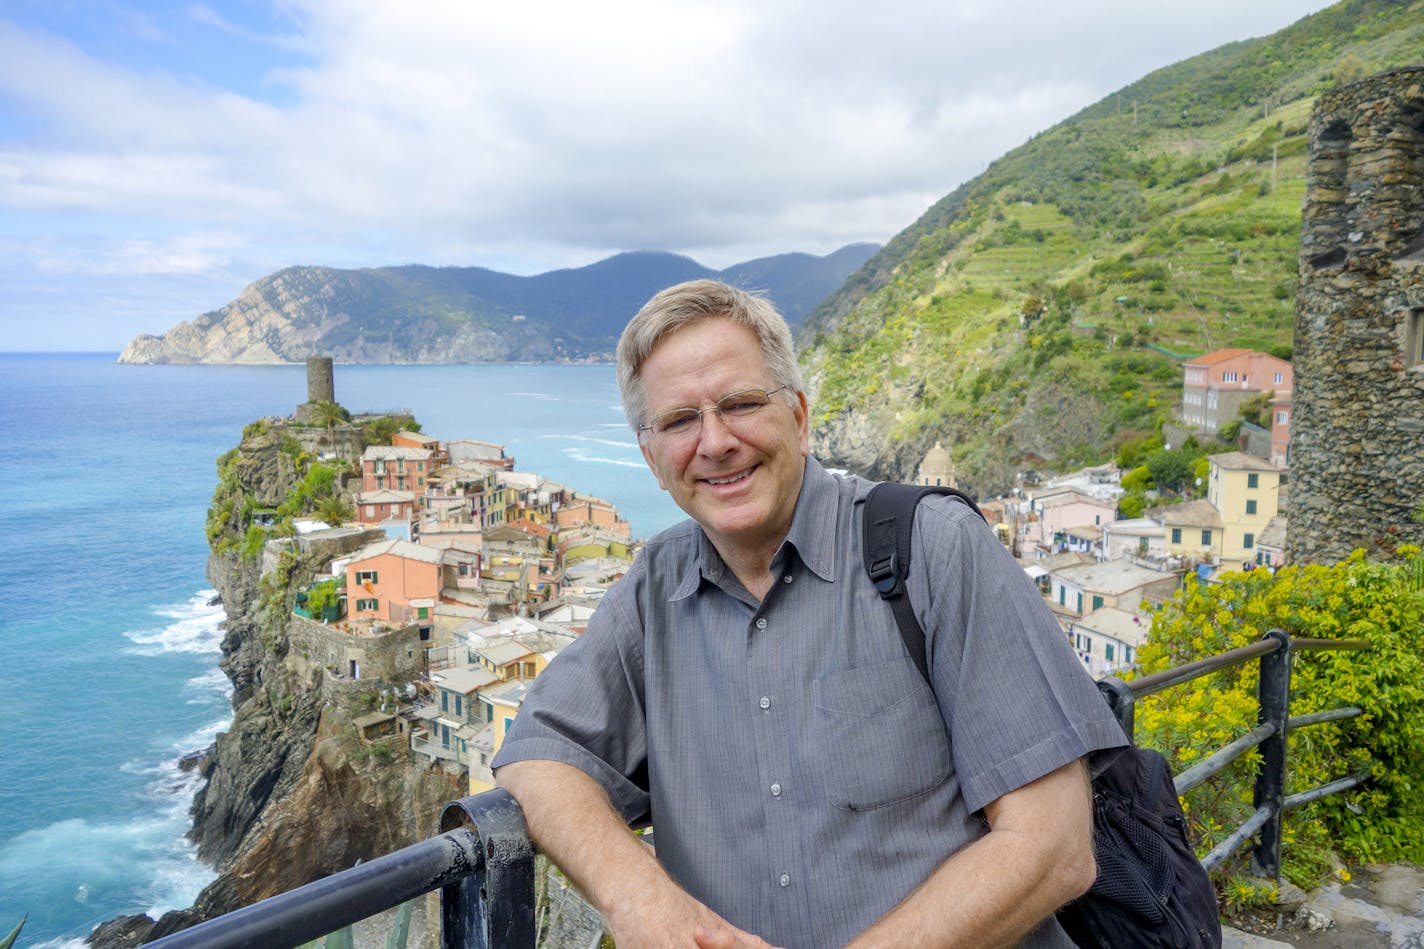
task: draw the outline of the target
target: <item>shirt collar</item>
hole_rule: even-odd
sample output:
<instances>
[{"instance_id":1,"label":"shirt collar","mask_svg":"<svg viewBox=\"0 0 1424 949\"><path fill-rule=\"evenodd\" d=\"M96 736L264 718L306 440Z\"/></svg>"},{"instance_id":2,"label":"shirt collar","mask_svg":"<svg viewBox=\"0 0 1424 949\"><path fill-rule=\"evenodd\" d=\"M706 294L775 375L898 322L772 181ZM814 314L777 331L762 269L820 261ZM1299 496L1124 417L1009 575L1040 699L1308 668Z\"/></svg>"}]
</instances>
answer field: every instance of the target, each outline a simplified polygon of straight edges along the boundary
<instances>
[{"instance_id":1,"label":"shirt collar","mask_svg":"<svg viewBox=\"0 0 1424 949\"><path fill-rule=\"evenodd\" d=\"M824 580L835 582L835 561L839 494L836 479L812 457L807 455L802 483L791 525L784 543L792 548L809 569ZM728 569L707 535L699 529L692 533L697 549L679 583L670 596L670 600L683 599L695 593L704 579L714 584L720 583Z\"/></svg>"}]
</instances>

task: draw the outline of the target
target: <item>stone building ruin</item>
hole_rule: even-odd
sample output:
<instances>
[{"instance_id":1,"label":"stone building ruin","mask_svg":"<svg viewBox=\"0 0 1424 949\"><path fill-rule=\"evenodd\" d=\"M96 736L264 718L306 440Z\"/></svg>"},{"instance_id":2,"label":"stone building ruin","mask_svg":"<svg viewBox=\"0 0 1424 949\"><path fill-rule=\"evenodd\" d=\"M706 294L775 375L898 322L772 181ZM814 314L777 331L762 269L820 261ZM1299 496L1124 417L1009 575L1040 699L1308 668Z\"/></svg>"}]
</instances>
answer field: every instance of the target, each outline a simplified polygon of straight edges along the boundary
<instances>
[{"instance_id":1,"label":"stone building ruin","mask_svg":"<svg viewBox=\"0 0 1424 949\"><path fill-rule=\"evenodd\" d=\"M1358 547L1373 554L1403 542L1424 543L1424 524L1416 519L1424 501L1424 66L1381 73L1322 95L1314 106L1310 126L1294 342L1295 392L1289 455L1290 485L1287 555L1292 562L1336 562Z\"/></svg>"}]
</instances>

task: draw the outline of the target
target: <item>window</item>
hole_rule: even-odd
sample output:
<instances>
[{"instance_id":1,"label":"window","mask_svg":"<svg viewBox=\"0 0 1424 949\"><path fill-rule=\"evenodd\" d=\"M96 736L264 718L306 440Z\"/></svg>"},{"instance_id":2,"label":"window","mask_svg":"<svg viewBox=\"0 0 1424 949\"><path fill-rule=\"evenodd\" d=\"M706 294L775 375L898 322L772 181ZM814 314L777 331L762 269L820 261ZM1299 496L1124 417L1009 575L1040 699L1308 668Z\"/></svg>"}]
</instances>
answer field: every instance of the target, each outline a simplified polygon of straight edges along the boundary
<instances>
[{"instance_id":1,"label":"window","mask_svg":"<svg viewBox=\"0 0 1424 949\"><path fill-rule=\"evenodd\" d=\"M1238 373L1235 371L1228 371L1223 374L1223 382L1234 382L1238 381Z\"/></svg>"},{"instance_id":2,"label":"window","mask_svg":"<svg viewBox=\"0 0 1424 949\"><path fill-rule=\"evenodd\" d=\"M1131 662L1133 658L1132 648L1125 646L1123 649L1123 662Z\"/></svg>"},{"instance_id":3,"label":"window","mask_svg":"<svg viewBox=\"0 0 1424 949\"><path fill-rule=\"evenodd\" d=\"M1201 531L1201 544L1208 547L1212 544L1212 532L1209 528Z\"/></svg>"},{"instance_id":4,"label":"window","mask_svg":"<svg viewBox=\"0 0 1424 949\"><path fill-rule=\"evenodd\" d=\"M1404 363L1407 368L1417 369L1424 364L1424 308L1414 308L1407 312L1405 317L1404 336Z\"/></svg>"},{"instance_id":5,"label":"window","mask_svg":"<svg viewBox=\"0 0 1424 949\"><path fill-rule=\"evenodd\" d=\"M1091 600L1091 609L1096 610L1102 607L1104 602L1101 596L1094 595Z\"/></svg>"},{"instance_id":6,"label":"window","mask_svg":"<svg viewBox=\"0 0 1424 949\"><path fill-rule=\"evenodd\" d=\"M1080 592L1078 592L1076 598L1076 608L1077 612L1081 613L1083 608L1083 594Z\"/></svg>"},{"instance_id":7,"label":"window","mask_svg":"<svg viewBox=\"0 0 1424 949\"><path fill-rule=\"evenodd\" d=\"M1245 513L1248 515L1255 515L1257 512L1257 500L1247 500L1246 503Z\"/></svg>"},{"instance_id":8,"label":"window","mask_svg":"<svg viewBox=\"0 0 1424 949\"><path fill-rule=\"evenodd\" d=\"M463 697L459 694L454 695L455 713L457 717L463 717Z\"/></svg>"},{"instance_id":9,"label":"window","mask_svg":"<svg viewBox=\"0 0 1424 949\"><path fill-rule=\"evenodd\" d=\"M1105 657L1106 661L1111 662L1114 660L1114 646L1111 642L1105 645Z\"/></svg>"},{"instance_id":10,"label":"window","mask_svg":"<svg viewBox=\"0 0 1424 949\"><path fill-rule=\"evenodd\" d=\"M1288 411L1282 410L1277 412L1276 417L1276 422L1279 424L1288 424Z\"/></svg>"},{"instance_id":11,"label":"window","mask_svg":"<svg viewBox=\"0 0 1424 949\"><path fill-rule=\"evenodd\" d=\"M369 583L374 584L378 583L378 571L358 571L356 575L356 580L357 584L362 584Z\"/></svg>"},{"instance_id":12,"label":"window","mask_svg":"<svg viewBox=\"0 0 1424 949\"><path fill-rule=\"evenodd\" d=\"M1275 372L1273 378L1273 383L1277 385L1281 384L1283 381L1283 373L1279 372Z\"/></svg>"},{"instance_id":13,"label":"window","mask_svg":"<svg viewBox=\"0 0 1424 949\"><path fill-rule=\"evenodd\" d=\"M1171 544L1182 544L1182 529L1174 527L1171 531Z\"/></svg>"},{"instance_id":14,"label":"window","mask_svg":"<svg viewBox=\"0 0 1424 949\"><path fill-rule=\"evenodd\" d=\"M1259 487L1259 473L1249 473L1247 477L1247 489L1255 489Z\"/></svg>"},{"instance_id":15,"label":"window","mask_svg":"<svg viewBox=\"0 0 1424 949\"><path fill-rule=\"evenodd\" d=\"M429 618L429 607L419 607L417 610L417 619L425 619Z\"/></svg>"},{"instance_id":16,"label":"window","mask_svg":"<svg viewBox=\"0 0 1424 949\"><path fill-rule=\"evenodd\" d=\"M1253 549L1254 547L1254 534L1250 533L1245 533L1243 539L1243 547L1248 550Z\"/></svg>"},{"instance_id":17,"label":"window","mask_svg":"<svg viewBox=\"0 0 1424 949\"><path fill-rule=\"evenodd\" d=\"M358 612L369 611L375 611L379 609L379 599L358 599L356 602L356 609Z\"/></svg>"},{"instance_id":18,"label":"window","mask_svg":"<svg viewBox=\"0 0 1424 949\"><path fill-rule=\"evenodd\" d=\"M449 712L449 693L444 690L440 690L441 704L441 712Z\"/></svg>"},{"instance_id":19,"label":"window","mask_svg":"<svg viewBox=\"0 0 1424 949\"><path fill-rule=\"evenodd\" d=\"M1060 585L1058 591L1059 594L1058 599L1060 605L1066 605L1066 587Z\"/></svg>"}]
</instances>

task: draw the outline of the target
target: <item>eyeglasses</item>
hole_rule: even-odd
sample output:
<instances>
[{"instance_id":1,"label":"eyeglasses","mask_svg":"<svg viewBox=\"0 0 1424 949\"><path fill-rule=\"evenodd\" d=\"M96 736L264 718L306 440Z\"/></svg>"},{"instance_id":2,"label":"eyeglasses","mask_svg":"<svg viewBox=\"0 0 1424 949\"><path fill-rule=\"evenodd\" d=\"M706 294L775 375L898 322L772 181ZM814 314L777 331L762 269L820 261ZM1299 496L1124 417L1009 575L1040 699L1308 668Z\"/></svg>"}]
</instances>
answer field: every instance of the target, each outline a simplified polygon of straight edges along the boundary
<instances>
[{"instance_id":1,"label":"eyeglasses","mask_svg":"<svg viewBox=\"0 0 1424 949\"><path fill-rule=\"evenodd\" d=\"M715 412L721 422L736 432L743 429L758 412L772 401L772 396L788 388L784 385L773 389L752 388L725 395L709 408L700 410L687 405L672 409L655 417L650 424L638 427L640 438L645 432L664 441L685 441L696 437L701 433L703 415L709 411Z\"/></svg>"}]
</instances>

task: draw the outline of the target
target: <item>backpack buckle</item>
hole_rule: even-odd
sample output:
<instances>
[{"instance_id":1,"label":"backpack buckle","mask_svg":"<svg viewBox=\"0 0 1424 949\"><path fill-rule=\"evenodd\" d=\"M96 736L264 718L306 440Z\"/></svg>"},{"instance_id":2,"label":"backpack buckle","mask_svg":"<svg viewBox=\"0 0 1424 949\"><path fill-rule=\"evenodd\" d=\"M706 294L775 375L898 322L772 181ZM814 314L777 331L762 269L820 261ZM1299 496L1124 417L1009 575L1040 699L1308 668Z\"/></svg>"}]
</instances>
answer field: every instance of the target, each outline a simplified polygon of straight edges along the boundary
<instances>
[{"instance_id":1,"label":"backpack buckle","mask_svg":"<svg viewBox=\"0 0 1424 949\"><path fill-rule=\"evenodd\" d=\"M869 575L872 582L882 599L889 599L898 595L900 591L900 580L898 568L898 556L892 550L888 557L881 558L872 562L869 569Z\"/></svg>"}]
</instances>

